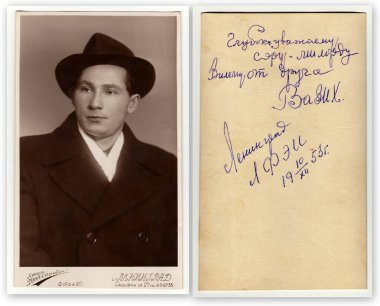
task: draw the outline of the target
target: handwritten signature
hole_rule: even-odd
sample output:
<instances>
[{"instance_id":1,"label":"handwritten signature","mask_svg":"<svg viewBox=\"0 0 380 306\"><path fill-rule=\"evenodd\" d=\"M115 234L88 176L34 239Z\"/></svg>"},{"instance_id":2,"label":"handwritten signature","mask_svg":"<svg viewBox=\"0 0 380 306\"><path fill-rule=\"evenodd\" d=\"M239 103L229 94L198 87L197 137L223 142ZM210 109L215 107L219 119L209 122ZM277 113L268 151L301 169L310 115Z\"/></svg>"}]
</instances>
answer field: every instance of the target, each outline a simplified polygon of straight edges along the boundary
<instances>
[{"instance_id":1,"label":"handwritten signature","mask_svg":"<svg viewBox=\"0 0 380 306\"><path fill-rule=\"evenodd\" d=\"M322 84L318 84L316 88L313 96L306 94L302 96L298 93L299 86L294 85L290 84L285 85L280 91L278 96L279 100L283 104L278 107L274 106L271 108L278 110L283 110L287 106L293 109L297 109L303 106L307 106L313 104L318 105L322 105L328 103L339 103L345 99L339 98L339 91L341 82L340 81L329 87Z\"/></svg>"}]
</instances>

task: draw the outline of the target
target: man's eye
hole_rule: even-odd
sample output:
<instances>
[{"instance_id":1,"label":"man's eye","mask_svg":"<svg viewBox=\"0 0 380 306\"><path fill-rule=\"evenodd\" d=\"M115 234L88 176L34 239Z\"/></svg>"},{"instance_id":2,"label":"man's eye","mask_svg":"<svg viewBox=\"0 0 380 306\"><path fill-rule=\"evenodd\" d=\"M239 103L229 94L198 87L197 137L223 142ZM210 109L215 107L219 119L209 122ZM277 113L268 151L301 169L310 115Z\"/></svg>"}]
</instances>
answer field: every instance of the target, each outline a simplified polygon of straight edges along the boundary
<instances>
[{"instance_id":1,"label":"man's eye","mask_svg":"<svg viewBox=\"0 0 380 306\"><path fill-rule=\"evenodd\" d=\"M90 88L86 86L83 86L78 89L82 92L90 92L91 89Z\"/></svg>"},{"instance_id":2,"label":"man's eye","mask_svg":"<svg viewBox=\"0 0 380 306\"><path fill-rule=\"evenodd\" d=\"M111 89L109 89L104 92L108 95L114 95L118 94L118 91Z\"/></svg>"}]
</instances>

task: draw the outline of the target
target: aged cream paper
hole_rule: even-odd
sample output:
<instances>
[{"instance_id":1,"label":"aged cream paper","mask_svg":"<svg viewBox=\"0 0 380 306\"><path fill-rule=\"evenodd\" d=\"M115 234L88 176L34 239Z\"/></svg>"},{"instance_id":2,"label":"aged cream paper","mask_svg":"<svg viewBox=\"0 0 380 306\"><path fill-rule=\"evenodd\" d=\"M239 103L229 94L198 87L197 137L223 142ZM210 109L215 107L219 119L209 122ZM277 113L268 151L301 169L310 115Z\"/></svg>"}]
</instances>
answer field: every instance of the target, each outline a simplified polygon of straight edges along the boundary
<instances>
[{"instance_id":1,"label":"aged cream paper","mask_svg":"<svg viewBox=\"0 0 380 306\"><path fill-rule=\"evenodd\" d=\"M203 13L201 18L201 119L200 166L199 290L270 290L367 289L366 204L366 13Z\"/></svg>"}]
</instances>

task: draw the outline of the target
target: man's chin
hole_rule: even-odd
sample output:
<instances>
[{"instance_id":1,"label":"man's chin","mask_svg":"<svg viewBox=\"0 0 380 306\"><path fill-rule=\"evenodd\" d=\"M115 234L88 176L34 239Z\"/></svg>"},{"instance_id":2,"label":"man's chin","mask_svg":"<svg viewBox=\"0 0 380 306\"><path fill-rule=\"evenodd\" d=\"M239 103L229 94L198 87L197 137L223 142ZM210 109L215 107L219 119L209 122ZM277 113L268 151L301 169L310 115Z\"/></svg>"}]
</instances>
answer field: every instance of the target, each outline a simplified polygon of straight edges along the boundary
<instances>
[{"instance_id":1,"label":"man's chin","mask_svg":"<svg viewBox=\"0 0 380 306\"><path fill-rule=\"evenodd\" d=\"M109 135L103 131L98 129L84 128L83 129L87 135L95 140L109 137Z\"/></svg>"},{"instance_id":2,"label":"man's chin","mask_svg":"<svg viewBox=\"0 0 380 306\"><path fill-rule=\"evenodd\" d=\"M99 140L108 138L112 138L115 134L119 134L118 130L114 131L115 130L110 130L109 127L107 129L104 125L98 124L87 124L87 122L83 122L86 124L83 124L79 123L79 124L84 132L90 137L95 140Z\"/></svg>"}]
</instances>

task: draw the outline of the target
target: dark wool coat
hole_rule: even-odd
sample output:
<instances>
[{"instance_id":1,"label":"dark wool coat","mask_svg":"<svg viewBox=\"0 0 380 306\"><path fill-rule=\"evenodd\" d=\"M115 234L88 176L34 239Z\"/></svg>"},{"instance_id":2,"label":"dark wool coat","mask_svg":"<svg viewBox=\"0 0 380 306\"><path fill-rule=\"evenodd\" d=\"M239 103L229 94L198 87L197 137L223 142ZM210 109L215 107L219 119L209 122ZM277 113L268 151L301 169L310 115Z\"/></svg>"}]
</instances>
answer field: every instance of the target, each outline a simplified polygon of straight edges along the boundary
<instances>
[{"instance_id":1,"label":"dark wool coat","mask_svg":"<svg viewBox=\"0 0 380 306\"><path fill-rule=\"evenodd\" d=\"M111 183L106 178L78 131L75 114L71 114L62 125L50 134L38 136L22 137L20 145L20 266L177 266L177 161L175 156L156 147L138 141L126 124L123 129L125 140L119 159L116 173Z\"/></svg>"}]
</instances>

